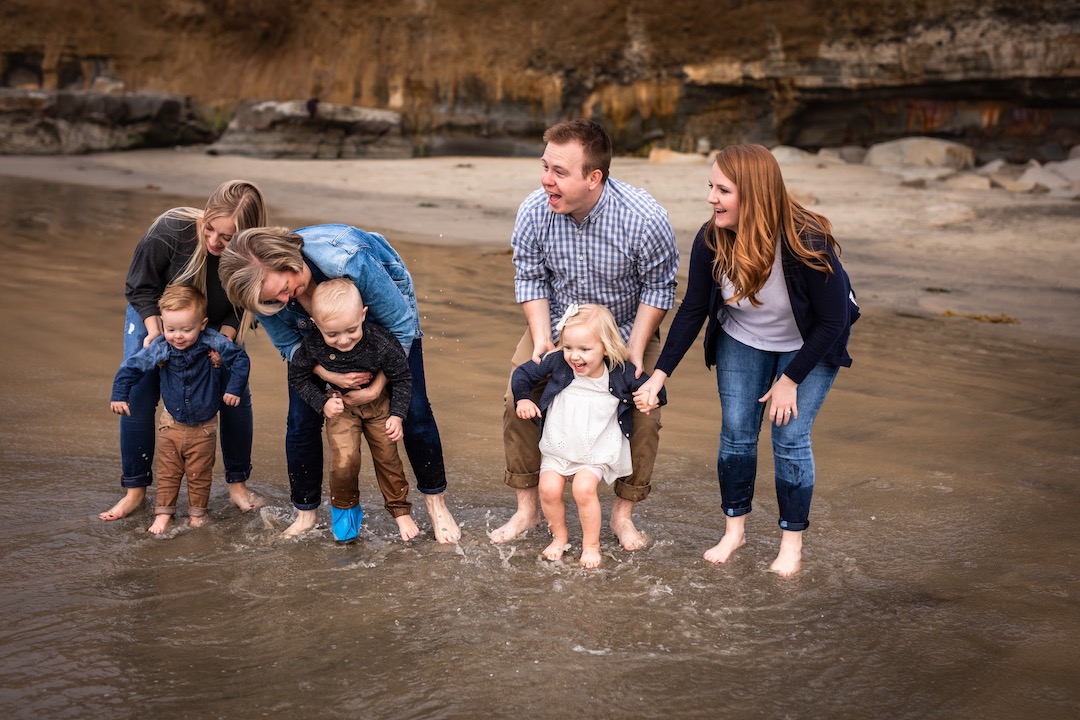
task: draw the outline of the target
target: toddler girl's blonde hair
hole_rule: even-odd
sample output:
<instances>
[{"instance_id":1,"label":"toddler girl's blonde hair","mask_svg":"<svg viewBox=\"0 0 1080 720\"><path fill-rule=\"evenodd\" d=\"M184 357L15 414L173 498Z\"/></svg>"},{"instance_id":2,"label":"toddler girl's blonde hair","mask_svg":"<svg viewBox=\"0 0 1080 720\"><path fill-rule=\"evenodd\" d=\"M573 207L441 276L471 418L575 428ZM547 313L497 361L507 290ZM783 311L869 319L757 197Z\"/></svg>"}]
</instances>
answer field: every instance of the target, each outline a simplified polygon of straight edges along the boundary
<instances>
[{"instance_id":1,"label":"toddler girl's blonde hair","mask_svg":"<svg viewBox=\"0 0 1080 720\"><path fill-rule=\"evenodd\" d=\"M628 352L612 313L604 306L596 304L586 304L580 305L570 304L557 326L560 336L556 351L563 351L562 334L566 327L585 326L599 339L610 367L623 366L628 357Z\"/></svg>"}]
</instances>

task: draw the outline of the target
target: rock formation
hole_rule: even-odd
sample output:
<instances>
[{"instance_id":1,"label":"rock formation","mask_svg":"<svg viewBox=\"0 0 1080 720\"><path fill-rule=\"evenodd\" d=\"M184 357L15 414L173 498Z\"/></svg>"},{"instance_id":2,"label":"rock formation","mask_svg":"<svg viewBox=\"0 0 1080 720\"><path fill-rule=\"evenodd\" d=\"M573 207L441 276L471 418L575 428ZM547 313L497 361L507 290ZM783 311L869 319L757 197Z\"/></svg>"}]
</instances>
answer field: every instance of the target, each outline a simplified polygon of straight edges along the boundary
<instances>
[{"instance_id":1,"label":"rock formation","mask_svg":"<svg viewBox=\"0 0 1080 720\"><path fill-rule=\"evenodd\" d=\"M0 30L0 52L4 59L3 85L46 89L87 88L98 75L114 76L131 89L157 90L192 97L212 126L223 127L242 98L299 102L317 95L323 102L399 112L404 136L422 153L470 149L511 151L535 140L551 121L581 114L604 122L622 151L645 151L659 144L681 153L743 141L805 148L861 146L915 134L958 141L976 150L977 160L1061 160L1080 137L1080 4L1053 0L732 0L704 5L696 0L597 0L587 3L510 3L493 0L375 0L361 4L319 0L166 0L151 4L135 0L7 0Z\"/></svg>"}]
</instances>

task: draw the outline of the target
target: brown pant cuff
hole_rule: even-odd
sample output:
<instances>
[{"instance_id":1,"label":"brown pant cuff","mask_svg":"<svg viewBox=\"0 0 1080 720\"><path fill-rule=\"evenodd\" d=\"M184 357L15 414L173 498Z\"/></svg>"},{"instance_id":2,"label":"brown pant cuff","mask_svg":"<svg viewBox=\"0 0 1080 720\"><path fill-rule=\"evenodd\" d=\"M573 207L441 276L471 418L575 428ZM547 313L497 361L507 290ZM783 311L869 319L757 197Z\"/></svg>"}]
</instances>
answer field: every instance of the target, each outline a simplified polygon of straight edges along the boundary
<instances>
[{"instance_id":1,"label":"brown pant cuff","mask_svg":"<svg viewBox=\"0 0 1080 720\"><path fill-rule=\"evenodd\" d=\"M539 482L539 473L513 473L507 470L504 476L504 481L507 486L516 489L527 489L537 487Z\"/></svg>"},{"instance_id":2,"label":"brown pant cuff","mask_svg":"<svg viewBox=\"0 0 1080 720\"><path fill-rule=\"evenodd\" d=\"M617 497L632 502L641 502L647 498L651 490L651 485L645 485L641 486L628 483L625 478L620 478L615 481L614 490Z\"/></svg>"}]
</instances>

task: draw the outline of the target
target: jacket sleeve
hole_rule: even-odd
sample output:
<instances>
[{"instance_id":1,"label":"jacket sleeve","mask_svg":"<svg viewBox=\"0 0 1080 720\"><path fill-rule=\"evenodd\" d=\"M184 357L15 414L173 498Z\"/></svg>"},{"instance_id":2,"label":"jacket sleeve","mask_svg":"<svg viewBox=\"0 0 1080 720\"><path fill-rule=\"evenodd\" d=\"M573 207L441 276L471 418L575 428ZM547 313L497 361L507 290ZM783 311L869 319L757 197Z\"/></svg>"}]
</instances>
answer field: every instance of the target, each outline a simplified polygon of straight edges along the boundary
<instances>
[{"instance_id":1,"label":"jacket sleeve","mask_svg":"<svg viewBox=\"0 0 1080 720\"><path fill-rule=\"evenodd\" d=\"M288 366L288 382L307 404L321 414L327 399L324 382L314 374L313 370L317 363L316 359L304 344L300 344L296 349Z\"/></svg>"},{"instance_id":2,"label":"jacket sleeve","mask_svg":"<svg viewBox=\"0 0 1080 720\"><path fill-rule=\"evenodd\" d=\"M166 213L157 219L136 246L125 282L125 297L128 302L143 319L160 313L157 303L162 293L175 274L174 269L190 257L197 241L195 223Z\"/></svg>"},{"instance_id":3,"label":"jacket sleeve","mask_svg":"<svg viewBox=\"0 0 1080 720\"><path fill-rule=\"evenodd\" d=\"M412 306L402 293L381 262L366 252L355 252L345 265L343 276L351 278L360 291L364 303L369 309L369 317L393 333L407 355L416 337L418 320Z\"/></svg>"},{"instance_id":4,"label":"jacket sleeve","mask_svg":"<svg viewBox=\"0 0 1080 720\"><path fill-rule=\"evenodd\" d=\"M712 272L714 255L705 242L706 226L703 226L695 238L691 252L686 292L669 329L667 338L656 366L670 376L696 339L704 322L707 320L710 302L715 282Z\"/></svg>"},{"instance_id":5,"label":"jacket sleeve","mask_svg":"<svg viewBox=\"0 0 1080 720\"><path fill-rule=\"evenodd\" d=\"M164 336L157 336L150 345L124 360L114 379L110 402L125 402L129 400L131 388L142 379L145 374L167 358L168 348Z\"/></svg>"},{"instance_id":6,"label":"jacket sleeve","mask_svg":"<svg viewBox=\"0 0 1080 720\"><path fill-rule=\"evenodd\" d=\"M220 333L214 332L210 344L220 354L224 367L229 370L227 387L224 389L224 393L241 396L248 382L250 373L250 359L245 349L233 343Z\"/></svg>"},{"instance_id":7,"label":"jacket sleeve","mask_svg":"<svg viewBox=\"0 0 1080 720\"><path fill-rule=\"evenodd\" d=\"M551 375L555 366L555 361L562 361L563 356L561 351L547 353L539 364L535 363L531 360L527 360L514 370L511 380L511 388L515 403L521 400L529 399L533 390L539 382Z\"/></svg>"},{"instance_id":8,"label":"jacket sleeve","mask_svg":"<svg viewBox=\"0 0 1080 720\"><path fill-rule=\"evenodd\" d=\"M830 266L834 269L832 273L826 273L799 262L797 271L800 275L810 308L809 327L799 329L804 333L803 345L782 373L797 383L801 383L813 368L824 359L850 325L849 286L839 259L830 246L828 250Z\"/></svg>"}]
</instances>

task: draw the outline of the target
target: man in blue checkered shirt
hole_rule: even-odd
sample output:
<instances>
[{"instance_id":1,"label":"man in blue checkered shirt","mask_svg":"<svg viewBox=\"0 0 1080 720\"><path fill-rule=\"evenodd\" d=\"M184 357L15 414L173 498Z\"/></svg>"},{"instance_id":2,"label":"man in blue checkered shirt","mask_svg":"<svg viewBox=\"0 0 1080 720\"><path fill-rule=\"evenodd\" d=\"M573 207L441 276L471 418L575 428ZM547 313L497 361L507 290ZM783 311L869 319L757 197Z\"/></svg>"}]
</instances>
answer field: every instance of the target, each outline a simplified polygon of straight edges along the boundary
<instances>
[{"instance_id":1,"label":"man in blue checkered shirt","mask_svg":"<svg viewBox=\"0 0 1080 720\"><path fill-rule=\"evenodd\" d=\"M528 196L519 208L512 239L516 295L529 325L512 359L513 368L530 359L536 362L556 345L556 324L570 304L597 303L610 309L629 348L629 360L642 372L651 372L660 352L659 325L674 302L679 254L667 212L647 192L608 177L613 147L606 131L596 122L580 119L560 123L545 131L540 188ZM504 410L505 483L516 490L518 508L510 520L490 535L495 543L508 541L541 522L537 490L540 463L539 430L534 421L518 419L512 393L508 388ZM631 445L633 474L616 482L610 525L625 550L637 550L648 542L632 521L633 504L648 496L659 436L659 407L648 415L634 412ZM544 385L535 388L537 401Z\"/></svg>"}]
</instances>

